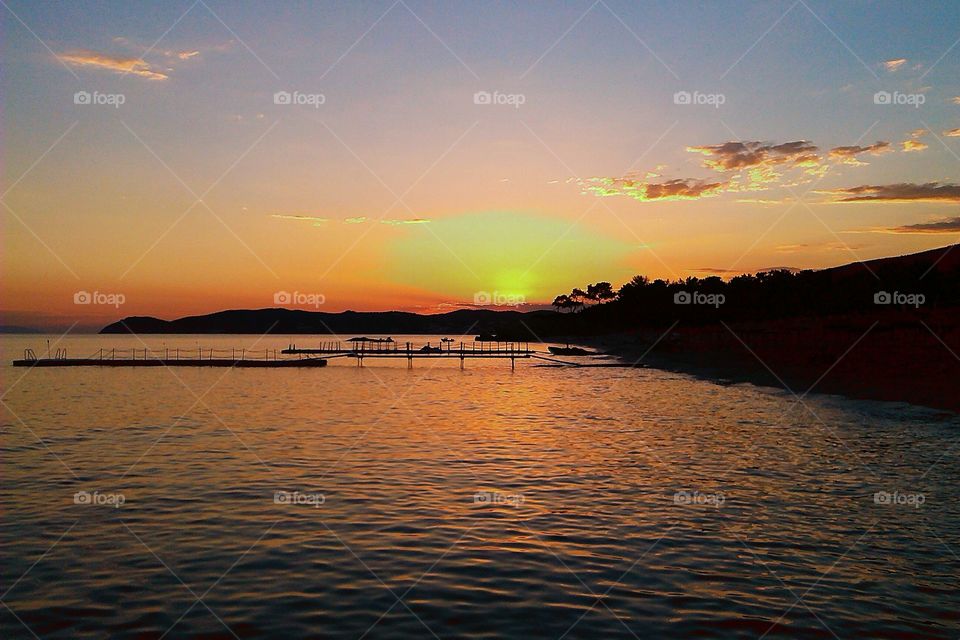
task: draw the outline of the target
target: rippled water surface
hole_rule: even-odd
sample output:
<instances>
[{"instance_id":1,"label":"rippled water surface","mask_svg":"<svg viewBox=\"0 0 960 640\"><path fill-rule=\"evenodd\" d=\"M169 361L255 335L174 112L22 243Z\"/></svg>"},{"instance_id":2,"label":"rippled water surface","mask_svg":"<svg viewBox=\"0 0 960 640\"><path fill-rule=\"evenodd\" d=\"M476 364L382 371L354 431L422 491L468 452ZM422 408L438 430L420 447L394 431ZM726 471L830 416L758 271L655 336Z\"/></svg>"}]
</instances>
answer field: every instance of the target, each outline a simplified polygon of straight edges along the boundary
<instances>
[{"instance_id":1,"label":"rippled water surface","mask_svg":"<svg viewBox=\"0 0 960 640\"><path fill-rule=\"evenodd\" d=\"M13 369L9 361L29 345L39 353L45 338L21 336L0 338L3 347L2 518L0 637L12 638L130 637L492 637L582 638L725 637L956 638L960 633L960 503L957 492L960 421L945 414L906 406L810 395L800 403L789 393L743 385L725 386L665 371L609 368L573 369L469 360L462 372L457 361L369 362L361 369L345 358L324 369ZM281 347L287 337L149 337L150 347ZM135 337L66 338L69 355L83 355L102 346L142 346Z\"/></svg>"}]
</instances>

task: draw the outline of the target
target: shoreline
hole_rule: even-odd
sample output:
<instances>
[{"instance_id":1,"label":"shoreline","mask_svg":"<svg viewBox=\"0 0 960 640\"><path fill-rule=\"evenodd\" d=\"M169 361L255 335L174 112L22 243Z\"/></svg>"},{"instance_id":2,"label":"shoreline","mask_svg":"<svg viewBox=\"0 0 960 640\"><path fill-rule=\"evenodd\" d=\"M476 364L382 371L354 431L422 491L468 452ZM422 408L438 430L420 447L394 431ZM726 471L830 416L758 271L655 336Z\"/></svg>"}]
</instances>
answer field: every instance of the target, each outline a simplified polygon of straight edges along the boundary
<instances>
[{"instance_id":1,"label":"shoreline","mask_svg":"<svg viewBox=\"0 0 960 640\"><path fill-rule=\"evenodd\" d=\"M673 333L664 337L662 332L649 331L591 336L571 336L569 342L616 358L628 366L647 367L690 375L719 384L744 383L781 389L802 397L807 393L838 395L851 399L906 403L932 410L960 414L960 360L951 360L949 351L931 367L929 353L914 347L907 347L913 352L912 367L903 364L911 358L903 358L891 366L869 348L856 352L832 354L827 358L811 358L799 363L789 348L766 350L762 356L750 351L733 338L720 346L706 347L703 342L722 342L722 337L715 329ZM797 335L778 335L772 338L783 346L797 341ZM708 341L700 339L704 333L711 334Z\"/></svg>"}]
</instances>

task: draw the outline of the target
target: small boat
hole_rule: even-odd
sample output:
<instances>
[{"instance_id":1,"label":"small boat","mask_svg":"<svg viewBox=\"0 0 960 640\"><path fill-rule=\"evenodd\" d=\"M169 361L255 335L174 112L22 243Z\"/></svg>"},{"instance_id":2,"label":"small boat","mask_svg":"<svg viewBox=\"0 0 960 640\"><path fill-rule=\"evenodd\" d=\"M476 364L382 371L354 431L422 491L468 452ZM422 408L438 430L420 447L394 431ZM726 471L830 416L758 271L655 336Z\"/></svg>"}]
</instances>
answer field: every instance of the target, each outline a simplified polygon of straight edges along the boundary
<instances>
[{"instance_id":1,"label":"small boat","mask_svg":"<svg viewBox=\"0 0 960 640\"><path fill-rule=\"evenodd\" d=\"M451 343L455 342L455 340L450 338L444 337L445 338L441 338L441 342L444 343Z\"/></svg>"},{"instance_id":2,"label":"small boat","mask_svg":"<svg viewBox=\"0 0 960 640\"><path fill-rule=\"evenodd\" d=\"M428 344L423 346L418 350L422 353L442 353L443 351L441 347L435 347Z\"/></svg>"},{"instance_id":3,"label":"small boat","mask_svg":"<svg viewBox=\"0 0 960 640\"><path fill-rule=\"evenodd\" d=\"M568 345L565 347L548 346L549 352L554 355L567 356L582 356L597 355L596 353L577 347L571 347Z\"/></svg>"}]
</instances>

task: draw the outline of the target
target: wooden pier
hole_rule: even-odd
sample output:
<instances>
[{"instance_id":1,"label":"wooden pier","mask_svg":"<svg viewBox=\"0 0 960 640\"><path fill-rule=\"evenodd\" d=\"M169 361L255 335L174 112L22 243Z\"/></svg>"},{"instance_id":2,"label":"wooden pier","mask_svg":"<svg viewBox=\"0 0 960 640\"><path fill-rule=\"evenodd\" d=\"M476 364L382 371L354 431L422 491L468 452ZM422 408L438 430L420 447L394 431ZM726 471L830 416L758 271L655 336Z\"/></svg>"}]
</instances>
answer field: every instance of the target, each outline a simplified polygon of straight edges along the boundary
<instances>
[{"instance_id":1,"label":"wooden pier","mask_svg":"<svg viewBox=\"0 0 960 640\"><path fill-rule=\"evenodd\" d=\"M339 342L322 343L319 348L299 348L293 344L280 352L285 355L323 355L327 357L354 357L358 366L363 366L364 358L400 358L408 360L408 368L412 368L414 359L429 358L459 359L462 370L466 359L510 359L513 370L517 359L538 358L538 352L530 349L529 343L509 342L480 342L468 343L460 342L458 346L451 342L436 344L428 343L417 347L410 342L403 343L378 341L367 343L361 342L344 344Z\"/></svg>"}]
</instances>

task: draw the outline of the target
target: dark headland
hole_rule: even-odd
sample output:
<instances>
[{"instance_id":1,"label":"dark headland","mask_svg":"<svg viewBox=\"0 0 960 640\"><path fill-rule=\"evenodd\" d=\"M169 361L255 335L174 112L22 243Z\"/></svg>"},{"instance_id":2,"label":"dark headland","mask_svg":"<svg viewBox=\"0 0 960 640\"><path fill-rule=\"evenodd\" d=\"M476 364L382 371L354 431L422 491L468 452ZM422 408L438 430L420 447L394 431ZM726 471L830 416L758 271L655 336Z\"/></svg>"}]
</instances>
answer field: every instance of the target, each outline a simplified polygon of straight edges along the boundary
<instances>
[{"instance_id":1,"label":"dark headland","mask_svg":"<svg viewBox=\"0 0 960 640\"><path fill-rule=\"evenodd\" d=\"M601 283L557 297L557 311L498 311L490 309L465 309L431 316L395 311L330 313L287 309L233 310L169 320L131 316L101 329L101 333L174 334L443 334L457 336L488 333L506 340L555 340L598 347L633 364L666 368L721 379L786 387L801 397L805 392L836 393L859 398L902 401L960 412L960 244L914 254L859 262L816 271L771 271L724 280L716 277L670 282L638 276L615 291Z\"/></svg>"}]
</instances>

